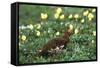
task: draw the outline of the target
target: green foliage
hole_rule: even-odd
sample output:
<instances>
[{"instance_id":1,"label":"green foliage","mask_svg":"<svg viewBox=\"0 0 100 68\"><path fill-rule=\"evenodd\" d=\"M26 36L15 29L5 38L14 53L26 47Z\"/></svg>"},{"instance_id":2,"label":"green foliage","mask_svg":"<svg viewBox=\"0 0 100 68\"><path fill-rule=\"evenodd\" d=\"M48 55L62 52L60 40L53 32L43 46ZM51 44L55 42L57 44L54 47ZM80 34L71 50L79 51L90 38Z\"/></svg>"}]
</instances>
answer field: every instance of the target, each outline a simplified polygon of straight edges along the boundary
<instances>
[{"instance_id":1,"label":"green foliage","mask_svg":"<svg viewBox=\"0 0 100 68\"><path fill-rule=\"evenodd\" d=\"M59 7L63 10L62 11L59 15L59 18L57 19L55 19L54 14L55 14L58 7L50 6L42 6L24 5L20 5L19 12L19 60L20 64L29 63L40 63L49 62L66 61L71 61L88 60L95 60L96 58L96 38L95 34L96 30L96 19L95 12L92 11L95 9L87 8L78 8L72 7L74 8L68 7ZM71 36L70 37L70 41L67 45L66 49L63 50L62 53L51 56L45 56L45 57L37 55L39 48L40 48L50 40L57 37L62 37L64 33L67 29L67 28L70 24L73 25L74 33L76 28L78 31L79 32L75 34L75 33ZM41 13L45 13L49 16L47 18L43 19L41 17ZM91 18L89 17L88 16L90 12L93 16L92 20L88 20ZM87 16L85 16L83 14L84 12L88 10L89 12ZM63 14L66 16L62 19L60 19L60 15ZM74 18L75 13L76 14L78 14L79 18ZM67 17L71 14L73 15L72 18ZM81 19L84 19L83 23L82 21L81 23ZM45 14L44 15L45 17Z\"/></svg>"}]
</instances>

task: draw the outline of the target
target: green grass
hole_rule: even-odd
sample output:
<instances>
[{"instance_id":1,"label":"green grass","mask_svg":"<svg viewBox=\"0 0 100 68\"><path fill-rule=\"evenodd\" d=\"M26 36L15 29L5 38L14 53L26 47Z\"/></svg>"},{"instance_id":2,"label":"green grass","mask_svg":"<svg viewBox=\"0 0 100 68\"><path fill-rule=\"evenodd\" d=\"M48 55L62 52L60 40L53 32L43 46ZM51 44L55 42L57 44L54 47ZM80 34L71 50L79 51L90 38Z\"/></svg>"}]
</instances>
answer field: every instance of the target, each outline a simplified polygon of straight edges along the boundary
<instances>
[{"instance_id":1,"label":"green grass","mask_svg":"<svg viewBox=\"0 0 100 68\"><path fill-rule=\"evenodd\" d=\"M19 60L20 64L35 63L53 62L66 61L72 61L89 60L95 60L96 58L96 36L93 35L93 31L96 31L96 19L95 13L94 11L93 13L91 8L70 8L72 7L66 8L62 8L63 11L60 13L65 15L65 18L63 20L57 19L55 19L53 15L54 15L57 8L58 7L43 7L45 6L40 7L29 5L31 6L24 5L22 6L20 6L19 19L19 27L21 27L19 30ZM54 38L63 36L63 32L67 30L67 26L71 25L69 24L73 25L74 28L72 29L78 29L79 32L76 34L72 34L74 35L70 36L70 41L67 45L66 43L67 46L63 51L61 54L59 54L51 56L38 56L37 54L37 50L40 48L50 40ZM83 16L83 12L85 11L87 10L94 15L93 19L90 21L88 20L88 16ZM79 16L79 18L75 19L74 17L70 19L68 17L69 14L78 14ZM44 12L48 14L48 18L44 20L42 19L41 18L41 13L45 13ZM81 24L81 19L82 19L86 20L82 23ZM30 28L26 27L29 26L31 23L32 27ZM24 35L25 36L24 41L22 37L22 36ZM56 35L57 32L59 32L59 35ZM22 28L22 26L24 26L23 30ZM39 33L39 35L36 34ZM78 10L75 10L76 9ZM41 28L38 28L39 27Z\"/></svg>"}]
</instances>

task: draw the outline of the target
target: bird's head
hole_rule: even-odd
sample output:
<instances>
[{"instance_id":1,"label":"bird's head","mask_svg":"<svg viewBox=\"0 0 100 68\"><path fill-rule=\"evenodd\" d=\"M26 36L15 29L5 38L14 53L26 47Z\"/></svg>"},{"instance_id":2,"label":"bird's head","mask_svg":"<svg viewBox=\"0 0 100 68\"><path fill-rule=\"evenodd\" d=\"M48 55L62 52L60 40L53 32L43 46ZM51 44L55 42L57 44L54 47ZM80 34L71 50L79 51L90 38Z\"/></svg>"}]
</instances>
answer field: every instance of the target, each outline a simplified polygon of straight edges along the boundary
<instances>
[{"instance_id":1,"label":"bird's head","mask_svg":"<svg viewBox=\"0 0 100 68\"><path fill-rule=\"evenodd\" d=\"M67 36L73 35L72 34L74 33L73 29L73 25L69 25L67 28L67 29L64 33L65 38Z\"/></svg>"},{"instance_id":2,"label":"bird's head","mask_svg":"<svg viewBox=\"0 0 100 68\"><path fill-rule=\"evenodd\" d=\"M69 36L73 34L73 32L74 34L73 29L68 29L67 32Z\"/></svg>"}]
</instances>

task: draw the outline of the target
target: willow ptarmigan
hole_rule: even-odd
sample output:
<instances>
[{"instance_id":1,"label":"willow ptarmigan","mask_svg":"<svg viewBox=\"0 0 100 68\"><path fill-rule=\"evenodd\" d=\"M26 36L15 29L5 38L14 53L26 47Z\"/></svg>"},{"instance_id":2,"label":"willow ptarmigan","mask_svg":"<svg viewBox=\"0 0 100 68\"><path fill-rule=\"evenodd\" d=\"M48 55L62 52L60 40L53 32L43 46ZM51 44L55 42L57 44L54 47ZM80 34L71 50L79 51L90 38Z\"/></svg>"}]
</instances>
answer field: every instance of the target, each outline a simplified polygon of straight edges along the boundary
<instances>
[{"instance_id":1,"label":"willow ptarmigan","mask_svg":"<svg viewBox=\"0 0 100 68\"><path fill-rule=\"evenodd\" d=\"M72 36L73 32L72 26L68 27L68 30L63 33L65 34L61 37L55 38L47 42L43 47L39 49L39 55L42 55L43 56L55 54L62 50L67 46L65 45L69 42L69 38L71 34Z\"/></svg>"}]
</instances>

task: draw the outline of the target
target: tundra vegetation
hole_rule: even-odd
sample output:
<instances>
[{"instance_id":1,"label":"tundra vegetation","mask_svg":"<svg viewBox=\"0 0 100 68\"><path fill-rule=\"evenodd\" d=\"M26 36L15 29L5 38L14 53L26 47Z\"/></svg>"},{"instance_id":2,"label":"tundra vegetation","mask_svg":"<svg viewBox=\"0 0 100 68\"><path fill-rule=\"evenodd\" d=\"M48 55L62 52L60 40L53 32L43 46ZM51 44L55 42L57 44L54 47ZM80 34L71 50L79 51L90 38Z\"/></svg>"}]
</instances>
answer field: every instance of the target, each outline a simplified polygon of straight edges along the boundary
<instances>
[{"instance_id":1,"label":"tundra vegetation","mask_svg":"<svg viewBox=\"0 0 100 68\"><path fill-rule=\"evenodd\" d=\"M96 58L96 23L96 8L76 7L68 7L52 6L28 5L20 5L19 8L19 46L19 63L22 64L39 63L54 62L58 62L67 61L65 62L72 61L76 61L91 60L95 60ZM43 47L43 45L47 43L50 40L54 38L63 36L64 31L68 30L67 29L67 26L71 26L69 27L74 30L73 33L74 34L70 36L70 41L67 45L67 46L63 51L62 53L51 56L39 56L37 55L39 48Z\"/></svg>"}]
</instances>

